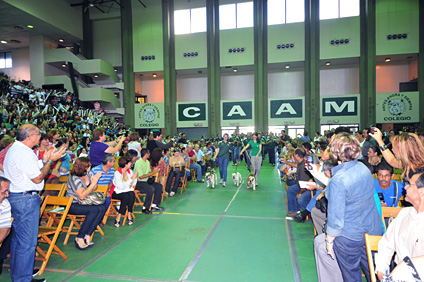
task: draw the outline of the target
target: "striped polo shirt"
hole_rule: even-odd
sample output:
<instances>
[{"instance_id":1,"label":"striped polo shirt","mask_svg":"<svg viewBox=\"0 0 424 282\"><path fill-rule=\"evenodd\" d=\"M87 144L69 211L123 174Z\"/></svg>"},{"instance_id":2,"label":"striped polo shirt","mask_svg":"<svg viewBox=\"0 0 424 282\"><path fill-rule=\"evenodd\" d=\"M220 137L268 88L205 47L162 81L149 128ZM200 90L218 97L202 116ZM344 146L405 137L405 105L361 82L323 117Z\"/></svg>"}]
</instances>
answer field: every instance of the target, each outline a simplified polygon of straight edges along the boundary
<instances>
[{"instance_id":1,"label":"striped polo shirt","mask_svg":"<svg viewBox=\"0 0 424 282\"><path fill-rule=\"evenodd\" d=\"M109 170L106 174L104 171L102 165L98 165L100 166L93 167L91 170L94 176L98 171L102 172L102 176L100 178L98 182L98 185L110 185L108 184L113 182L113 181L115 170L113 167L109 169Z\"/></svg>"},{"instance_id":2,"label":"striped polo shirt","mask_svg":"<svg viewBox=\"0 0 424 282\"><path fill-rule=\"evenodd\" d=\"M11 208L10 204L7 199L4 199L2 203L0 205L0 229L6 228L10 228L11 226Z\"/></svg>"}]
</instances>

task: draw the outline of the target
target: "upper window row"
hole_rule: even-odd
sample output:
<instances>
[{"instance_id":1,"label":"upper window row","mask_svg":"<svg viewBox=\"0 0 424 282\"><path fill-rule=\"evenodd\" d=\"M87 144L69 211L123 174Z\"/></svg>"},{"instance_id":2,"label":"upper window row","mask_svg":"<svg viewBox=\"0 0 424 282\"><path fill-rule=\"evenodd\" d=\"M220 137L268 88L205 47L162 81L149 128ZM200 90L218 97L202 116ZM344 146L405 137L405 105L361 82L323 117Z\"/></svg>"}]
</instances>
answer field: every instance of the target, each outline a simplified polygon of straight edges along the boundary
<instances>
[{"instance_id":1,"label":"upper window row","mask_svg":"<svg viewBox=\"0 0 424 282\"><path fill-rule=\"evenodd\" d=\"M12 68L12 61L11 52L0 52L0 69L8 68Z\"/></svg>"},{"instance_id":2,"label":"upper window row","mask_svg":"<svg viewBox=\"0 0 424 282\"><path fill-rule=\"evenodd\" d=\"M219 22L220 30L232 29L249 27L253 27L253 2L241 2L243 3L228 4L219 6ZM305 9L303 0L268 0L268 25L272 25L289 23L304 22L304 11ZM206 7L201 8L180 10L174 11L175 34L185 34L201 32L206 32ZM359 0L320 0L320 20L336 18L350 17L359 15Z\"/></svg>"}]
</instances>

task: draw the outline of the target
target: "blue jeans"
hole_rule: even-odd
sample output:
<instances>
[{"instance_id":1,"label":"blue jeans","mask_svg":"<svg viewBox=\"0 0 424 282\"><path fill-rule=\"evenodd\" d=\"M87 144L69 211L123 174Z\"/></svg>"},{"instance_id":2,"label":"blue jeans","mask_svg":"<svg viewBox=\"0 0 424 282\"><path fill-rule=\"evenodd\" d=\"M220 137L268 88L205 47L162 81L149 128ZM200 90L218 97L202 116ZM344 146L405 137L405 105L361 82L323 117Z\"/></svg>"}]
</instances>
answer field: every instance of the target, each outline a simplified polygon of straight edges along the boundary
<instances>
[{"instance_id":1,"label":"blue jeans","mask_svg":"<svg viewBox=\"0 0 424 282\"><path fill-rule=\"evenodd\" d=\"M300 188L297 184L293 184L295 185L290 186L287 191L288 207L288 212L295 212L300 211L300 208L296 196L298 193L300 189Z\"/></svg>"},{"instance_id":2,"label":"blue jeans","mask_svg":"<svg viewBox=\"0 0 424 282\"><path fill-rule=\"evenodd\" d=\"M302 210L305 210L307 206L311 199L311 192L308 190L306 190L306 191L302 193L298 200L298 203Z\"/></svg>"},{"instance_id":3,"label":"blue jeans","mask_svg":"<svg viewBox=\"0 0 424 282\"><path fill-rule=\"evenodd\" d=\"M189 168L192 169L196 169L197 173L197 180L200 180L198 181L202 180L202 170L200 165L196 163L191 163Z\"/></svg>"},{"instance_id":4,"label":"blue jeans","mask_svg":"<svg viewBox=\"0 0 424 282\"><path fill-rule=\"evenodd\" d=\"M241 151L241 147L233 147L232 150L232 158L233 164L236 164L240 156L239 156Z\"/></svg>"},{"instance_id":5,"label":"blue jeans","mask_svg":"<svg viewBox=\"0 0 424 282\"><path fill-rule=\"evenodd\" d=\"M296 181L292 179L288 179L286 182L287 187L288 186L291 186L296 184Z\"/></svg>"},{"instance_id":6,"label":"blue jeans","mask_svg":"<svg viewBox=\"0 0 424 282\"><path fill-rule=\"evenodd\" d=\"M72 203L72 204L69 210L69 214L76 215L86 215L84 220L78 233L77 238L84 238L85 234L91 236L96 229L98 224L101 222L104 216L107 209L105 205L81 205L78 203Z\"/></svg>"},{"instance_id":7,"label":"blue jeans","mask_svg":"<svg viewBox=\"0 0 424 282\"><path fill-rule=\"evenodd\" d=\"M370 281L369 268L367 257L365 244L365 240L357 241L351 240L347 238L342 236L337 236L334 241L334 252L336 256L338 264L342 273L343 281L353 281L362 282L361 271L361 265L368 281Z\"/></svg>"},{"instance_id":8,"label":"blue jeans","mask_svg":"<svg viewBox=\"0 0 424 282\"><path fill-rule=\"evenodd\" d=\"M10 193L9 200L11 207L12 217L14 218L13 227L15 232L13 233L11 245L10 270L12 281L31 281L32 279L35 255L35 251L37 244L37 237L38 233L40 209L41 199L39 195L35 194Z\"/></svg>"},{"instance_id":9,"label":"blue jeans","mask_svg":"<svg viewBox=\"0 0 424 282\"><path fill-rule=\"evenodd\" d=\"M203 175L206 171L207 167L205 163L204 165L202 161L198 161L197 164L199 164L201 166L202 174Z\"/></svg>"},{"instance_id":10,"label":"blue jeans","mask_svg":"<svg viewBox=\"0 0 424 282\"><path fill-rule=\"evenodd\" d=\"M218 158L219 171L220 175L220 179L222 179L225 183L227 180L227 169L229 161L229 158L219 157L221 158Z\"/></svg>"},{"instance_id":11,"label":"blue jeans","mask_svg":"<svg viewBox=\"0 0 424 282\"><path fill-rule=\"evenodd\" d=\"M306 211L307 209L310 213L312 209L316 207L316 200L317 202L316 197L317 199L318 195L320 195L323 190L324 189L320 189L316 191L314 196L309 202L306 207Z\"/></svg>"}]
</instances>

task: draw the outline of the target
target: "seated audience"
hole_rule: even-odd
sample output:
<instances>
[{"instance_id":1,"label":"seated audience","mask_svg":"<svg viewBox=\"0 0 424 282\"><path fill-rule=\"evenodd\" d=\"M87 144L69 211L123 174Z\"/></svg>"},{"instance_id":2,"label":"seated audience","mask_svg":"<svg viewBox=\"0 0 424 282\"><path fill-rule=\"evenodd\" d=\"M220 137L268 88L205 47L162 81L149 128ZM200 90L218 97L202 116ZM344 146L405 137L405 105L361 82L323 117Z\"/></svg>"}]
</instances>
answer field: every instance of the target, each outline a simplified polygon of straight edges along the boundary
<instances>
[{"instance_id":1,"label":"seated audience","mask_svg":"<svg viewBox=\"0 0 424 282\"><path fill-rule=\"evenodd\" d=\"M398 207L398 202L402 195L404 195L404 184L400 182L392 180L393 169L390 165L385 162L381 162L376 168L377 179L374 180L375 190L379 196L381 201L381 205L384 207Z\"/></svg>"},{"instance_id":2,"label":"seated audience","mask_svg":"<svg viewBox=\"0 0 424 282\"><path fill-rule=\"evenodd\" d=\"M169 196L172 197L177 193L180 180L180 178L184 176L185 170L185 163L184 158L180 155L180 151L177 149L178 150L174 151L174 155L169 159L169 167L170 169L168 178L165 189L166 193L169 193ZM170 193L171 185L173 180L174 180L174 184L172 188L172 190Z\"/></svg>"},{"instance_id":3,"label":"seated audience","mask_svg":"<svg viewBox=\"0 0 424 282\"><path fill-rule=\"evenodd\" d=\"M75 162L67 183L67 196L74 199L72 204L69 210L69 214L76 215L86 215L76 238L75 243L76 248L80 250L85 250L93 245L91 241L91 236L103 218L107 209L105 205L84 205L80 204L80 200L84 200L91 193L97 189L97 183L102 174L98 172L94 175L90 173L91 164L89 158L78 158Z\"/></svg>"},{"instance_id":4,"label":"seated audience","mask_svg":"<svg viewBox=\"0 0 424 282\"><path fill-rule=\"evenodd\" d=\"M106 195L105 206L108 208L110 204L111 200L110 199L111 195L110 192L110 188L112 187L115 170L114 168L115 164L115 156L112 154L107 154L104 158L101 165L96 166L91 169L92 174L96 174L97 172L101 172L101 176L99 179L97 184L102 186L105 185L109 187L107 192Z\"/></svg>"},{"instance_id":5,"label":"seated audience","mask_svg":"<svg viewBox=\"0 0 424 282\"><path fill-rule=\"evenodd\" d=\"M159 168L159 173L157 181L159 183L164 187L166 184L167 166L165 162L162 158L162 149L158 148L155 148L150 155L149 162L150 160L151 170L154 170L155 167Z\"/></svg>"},{"instance_id":6,"label":"seated audience","mask_svg":"<svg viewBox=\"0 0 424 282\"><path fill-rule=\"evenodd\" d=\"M128 211L127 217L128 219L128 225L132 225L133 223L132 215L134 203L135 201L134 188L137 182L137 172L133 173L131 169L133 165L130 157L124 156L119 159L118 164L119 167L117 171L115 171L113 181L113 185L111 189L112 199L117 199L121 201L120 204L119 212L116 217L115 223L115 227L120 227L120 222L121 216L125 216L126 212Z\"/></svg>"}]
</instances>

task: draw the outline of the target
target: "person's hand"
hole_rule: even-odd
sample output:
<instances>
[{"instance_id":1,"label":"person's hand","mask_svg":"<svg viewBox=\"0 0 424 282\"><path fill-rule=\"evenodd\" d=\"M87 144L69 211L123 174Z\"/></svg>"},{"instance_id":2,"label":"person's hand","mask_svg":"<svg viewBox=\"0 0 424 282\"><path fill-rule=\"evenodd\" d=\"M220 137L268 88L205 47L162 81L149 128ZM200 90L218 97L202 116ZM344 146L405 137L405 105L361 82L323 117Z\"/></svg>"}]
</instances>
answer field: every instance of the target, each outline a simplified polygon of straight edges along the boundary
<instances>
[{"instance_id":1,"label":"person's hand","mask_svg":"<svg viewBox=\"0 0 424 282\"><path fill-rule=\"evenodd\" d=\"M309 190L314 190L318 188L317 184L314 182L312 182L309 184L310 183L306 184L306 189Z\"/></svg>"},{"instance_id":2,"label":"person's hand","mask_svg":"<svg viewBox=\"0 0 424 282\"><path fill-rule=\"evenodd\" d=\"M133 180L137 178L138 176L138 172L135 172L132 177L131 179Z\"/></svg>"},{"instance_id":3,"label":"person's hand","mask_svg":"<svg viewBox=\"0 0 424 282\"><path fill-rule=\"evenodd\" d=\"M59 171L53 170L51 174L57 177L60 177L61 176Z\"/></svg>"},{"instance_id":4,"label":"person's hand","mask_svg":"<svg viewBox=\"0 0 424 282\"><path fill-rule=\"evenodd\" d=\"M100 178L101 178L102 174L102 172L98 171L100 172L98 172L94 175L91 176L91 182L96 183L97 183Z\"/></svg>"},{"instance_id":5,"label":"person's hand","mask_svg":"<svg viewBox=\"0 0 424 282\"><path fill-rule=\"evenodd\" d=\"M316 199L317 201L324 197L325 195L326 194L322 193L318 195Z\"/></svg>"},{"instance_id":6,"label":"person's hand","mask_svg":"<svg viewBox=\"0 0 424 282\"><path fill-rule=\"evenodd\" d=\"M213 159L214 163L216 161L216 157L214 157Z\"/></svg>"},{"instance_id":7,"label":"person's hand","mask_svg":"<svg viewBox=\"0 0 424 282\"><path fill-rule=\"evenodd\" d=\"M158 168L157 166L153 171L154 173L158 173L160 170L159 166Z\"/></svg>"},{"instance_id":8,"label":"person's hand","mask_svg":"<svg viewBox=\"0 0 424 282\"><path fill-rule=\"evenodd\" d=\"M375 139L379 144L383 142L382 137L382 133L377 127L373 127L374 131L374 133L369 132L369 135Z\"/></svg>"},{"instance_id":9,"label":"person's hand","mask_svg":"<svg viewBox=\"0 0 424 282\"><path fill-rule=\"evenodd\" d=\"M64 147L60 148L57 152L56 149L53 148L49 151L52 151L48 160L56 161L61 158L65 156L66 149L67 148Z\"/></svg>"},{"instance_id":10,"label":"person's hand","mask_svg":"<svg viewBox=\"0 0 424 282\"><path fill-rule=\"evenodd\" d=\"M331 243L326 242L326 244L327 254L330 255L331 258L334 259L335 259L335 256L333 248L333 244L334 240L332 241L331 242Z\"/></svg>"},{"instance_id":11,"label":"person's hand","mask_svg":"<svg viewBox=\"0 0 424 282\"><path fill-rule=\"evenodd\" d=\"M296 199L299 199L302 194L300 193L299 192L296 196Z\"/></svg>"},{"instance_id":12,"label":"person's hand","mask_svg":"<svg viewBox=\"0 0 424 282\"><path fill-rule=\"evenodd\" d=\"M383 273L379 271L377 273L377 277L380 282L383 278L384 274L385 273Z\"/></svg>"},{"instance_id":13,"label":"person's hand","mask_svg":"<svg viewBox=\"0 0 424 282\"><path fill-rule=\"evenodd\" d=\"M381 203L382 208L383 207L387 207L387 203L383 202L382 200Z\"/></svg>"}]
</instances>

